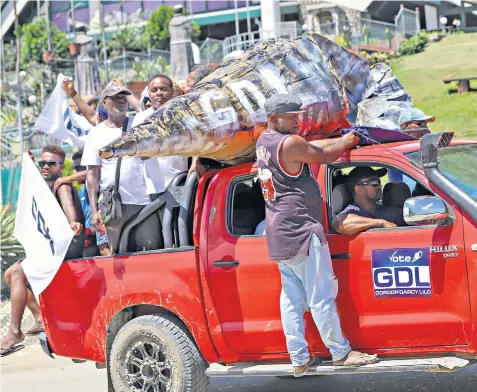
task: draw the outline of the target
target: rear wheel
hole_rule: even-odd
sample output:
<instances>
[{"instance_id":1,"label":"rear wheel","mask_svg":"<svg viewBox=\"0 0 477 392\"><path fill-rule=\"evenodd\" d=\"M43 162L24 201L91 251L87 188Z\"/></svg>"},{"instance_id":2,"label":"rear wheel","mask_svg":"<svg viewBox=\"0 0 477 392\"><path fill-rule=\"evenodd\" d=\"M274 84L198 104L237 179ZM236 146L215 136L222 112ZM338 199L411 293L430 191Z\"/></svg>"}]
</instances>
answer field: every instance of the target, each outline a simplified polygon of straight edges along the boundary
<instances>
[{"instance_id":1,"label":"rear wheel","mask_svg":"<svg viewBox=\"0 0 477 392\"><path fill-rule=\"evenodd\" d=\"M110 362L111 379L116 392L202 392L207 390L208 378L205 374L206 365L197 348L192 340L173 317L166 315L149 315L135 318L123 326L116 336L111 349Z\"/></svg>"}]
</instances>

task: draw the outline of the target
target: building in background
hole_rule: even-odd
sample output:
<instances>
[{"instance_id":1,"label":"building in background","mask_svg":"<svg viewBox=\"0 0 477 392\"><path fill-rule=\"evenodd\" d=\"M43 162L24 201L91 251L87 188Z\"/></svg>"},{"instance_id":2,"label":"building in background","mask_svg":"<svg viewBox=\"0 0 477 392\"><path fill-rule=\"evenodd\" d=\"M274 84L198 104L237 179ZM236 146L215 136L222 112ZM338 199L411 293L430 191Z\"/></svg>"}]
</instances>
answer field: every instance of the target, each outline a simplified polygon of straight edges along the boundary
<instances>
[{"instance_id":1,"label":"building in background","mask_svg":"<svg viewBox=\"0 0 477 392\"><path fill-rule=\"evenodd\" d=\"M90 35L100 36L99 17L99 7L102 3L106 29L111 31L122 25L134 23L143 23L161 5L182 5L201 28L201 41L209 37L221 39L235 34L235 23L236 13L234 0L158 0L128 1L106 0L100 1L74 0L76 27L86 26ZM72 22L70 10L72 2L68 1L50 1L50 19L61 31L68 32L72 31ZM2 1L1 29L3 38L8 40L13 38L13 25L14 21L13 8L13 0ZM44 15L44 1L29 0L16 0L20 23L30 22L37 16L37 4L40 3ZM299 1L286 1L280 1L281 21L299 21ZM260 0L249 0L248 14L251 20L251 30L257 30L260 21L255 18L261 18ZM247 32L247 2L243 0L237 0L239 28L241 32Z\"/></svg>"}]
</instances>

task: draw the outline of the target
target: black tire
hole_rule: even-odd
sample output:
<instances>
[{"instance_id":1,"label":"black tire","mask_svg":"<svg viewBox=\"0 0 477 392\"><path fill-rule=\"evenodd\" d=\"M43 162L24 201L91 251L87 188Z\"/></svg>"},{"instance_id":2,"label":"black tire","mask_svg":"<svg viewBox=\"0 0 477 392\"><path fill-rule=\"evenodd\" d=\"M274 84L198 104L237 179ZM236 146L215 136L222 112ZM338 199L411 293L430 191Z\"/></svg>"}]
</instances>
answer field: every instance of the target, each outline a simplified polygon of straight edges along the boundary
<instances>
[{"instance_id":1,"label":"black tire","mask_svg":"<svg viewBox=\"0 0 477 392\"><path fill-rule=\"evenodd\" d=\"M110 356L110 372L112 382L115 392L130 392L134 391L155 392L205 392L210 379L205 374L206 364L194 343L175 318L168 315L147 315L133 319L123 326L116 336L112 345ZM148 383L145 390L144 383Z\"/></svg>"}]
</instances>

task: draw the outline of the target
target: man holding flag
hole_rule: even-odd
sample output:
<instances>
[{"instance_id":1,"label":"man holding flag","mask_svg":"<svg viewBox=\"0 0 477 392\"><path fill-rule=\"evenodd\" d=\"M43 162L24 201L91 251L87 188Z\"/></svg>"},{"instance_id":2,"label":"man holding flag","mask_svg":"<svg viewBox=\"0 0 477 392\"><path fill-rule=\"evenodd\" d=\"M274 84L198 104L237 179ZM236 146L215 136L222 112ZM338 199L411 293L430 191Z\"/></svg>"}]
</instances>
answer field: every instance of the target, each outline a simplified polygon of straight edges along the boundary
<instances>
[{"instance_id":1,"label":"man holding flag","mask_svg":"<svg viewBox=\"0 0 477 392\"><path fill-rule=\"evenodd\" d=\"M53 278L63 259L81 258L84 245L84 217L79 199L74 187L69 184L64 184L54 191L55 181L60 177L64 167L65 153L59 146L48 146L43 149L39 163L41 175L48 185L46 189L37 182L37 174L31 161L24 160L15 228L15 235L25 248L27 256L24 260L20 260L9 268L5 274L5 279L11 290L11 303L12 309L10 326L6 335L2 338L0 352L1 356L8 355L24 348L20 343L24 340L24 335L21 330L21 321L26 306L30 309L35 317L36 323L26 334L36 334L43 331L40 308L31 291L37 296L46 288ZM51 192L48 196L48 188L55 196L57 203L51 204ZM62 216L58 216L57 211L60 207L63 212ZM65 230L67 224L71 230ZM31 254L35 255L33 260Z\"/></svg>"}]
</instances>

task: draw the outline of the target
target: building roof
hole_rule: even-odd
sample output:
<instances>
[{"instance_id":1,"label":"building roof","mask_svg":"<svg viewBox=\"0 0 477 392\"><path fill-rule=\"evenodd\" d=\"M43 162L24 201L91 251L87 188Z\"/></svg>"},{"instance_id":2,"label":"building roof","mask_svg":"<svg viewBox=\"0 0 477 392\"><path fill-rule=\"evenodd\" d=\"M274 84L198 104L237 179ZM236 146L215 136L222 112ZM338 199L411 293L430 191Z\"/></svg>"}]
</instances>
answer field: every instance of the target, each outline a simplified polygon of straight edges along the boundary
<instances>
[{"instance_id":1,"label":"building roof","mask_svg":"<svg viewBox=\"0 0 477 392\"><path fill-rule=\"evenodd\" d=\"M370 4L373 3L373 0L327 0L331 3L342 6L362 12L366 11Z\"/></svg>"}]
</instances>

